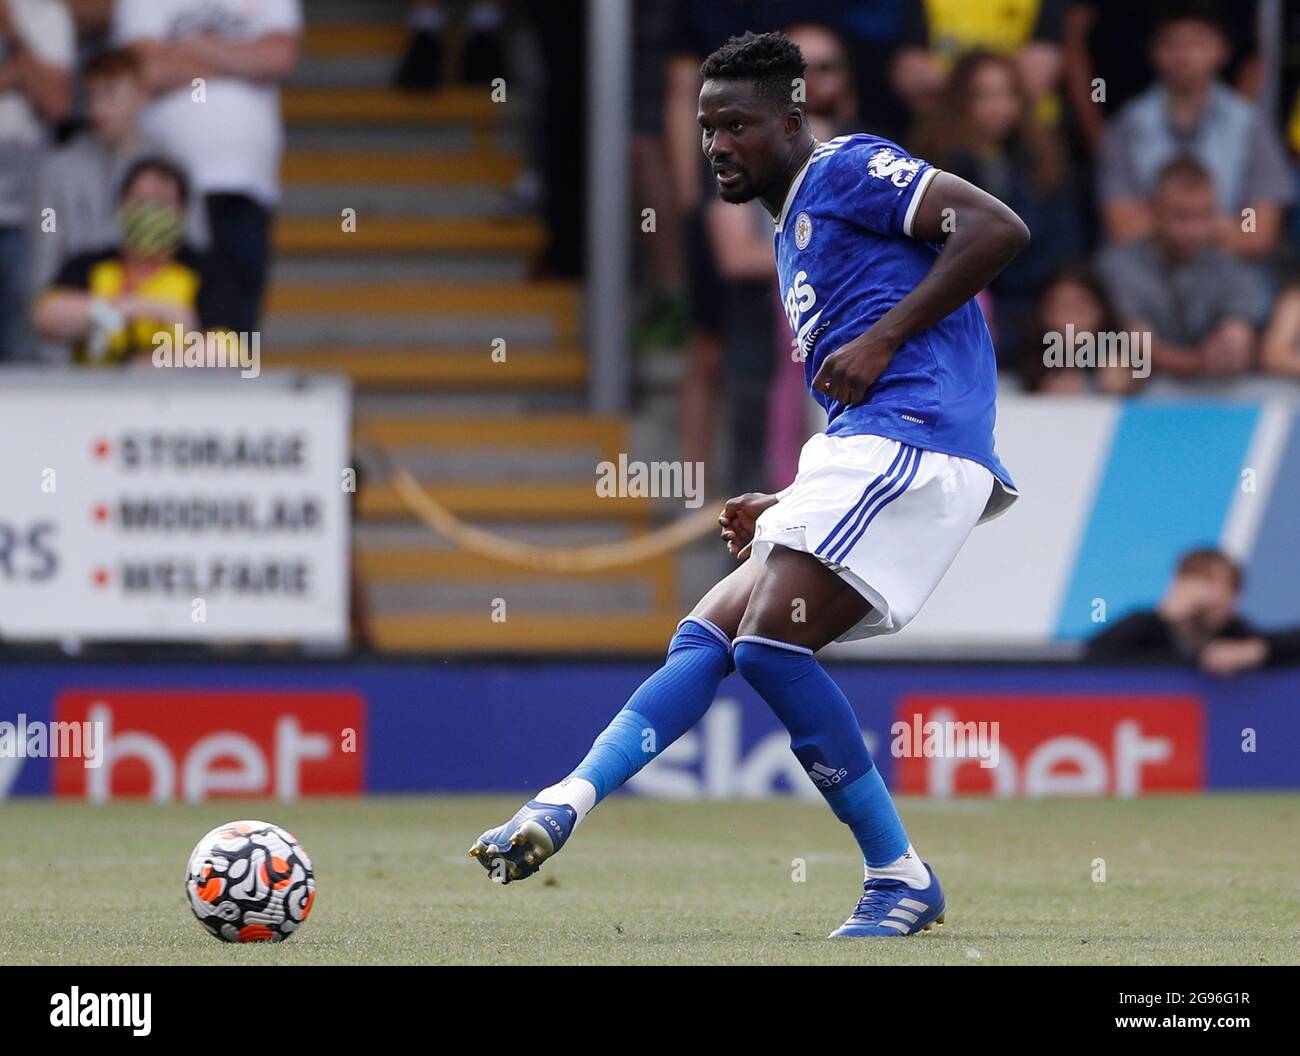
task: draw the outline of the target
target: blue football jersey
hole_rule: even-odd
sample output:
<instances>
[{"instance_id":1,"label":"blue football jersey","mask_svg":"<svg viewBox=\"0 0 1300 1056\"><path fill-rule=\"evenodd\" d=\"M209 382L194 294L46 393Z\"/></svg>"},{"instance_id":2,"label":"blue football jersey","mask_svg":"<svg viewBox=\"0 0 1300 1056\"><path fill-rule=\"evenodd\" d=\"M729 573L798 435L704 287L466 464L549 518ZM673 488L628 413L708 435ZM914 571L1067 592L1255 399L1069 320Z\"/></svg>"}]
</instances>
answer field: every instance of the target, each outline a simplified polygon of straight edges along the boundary
<instances>
[{"instance_id":1,"label":"blue football jersey","mask_svg":"<svg viewBox=\"0 0 1300 1056\"><path fill-rule=\"evenodd\" d=\"M996 364L994 348L979 307L970 300L933 327L908 337L896 350L887 369L868 390L862 402L847 406L811 389L823 358L863 333L920 283L931 267L942 246L911 237L912 222L923 191L937 170L886 139L858 133L818 144L790 188L774 231L775 258L784 306L811 393L827 412L829 435L877 434L917 447L963 457L982 464L1007 485L1015 486L994 451Z\"/></svg>"}]
</instances>

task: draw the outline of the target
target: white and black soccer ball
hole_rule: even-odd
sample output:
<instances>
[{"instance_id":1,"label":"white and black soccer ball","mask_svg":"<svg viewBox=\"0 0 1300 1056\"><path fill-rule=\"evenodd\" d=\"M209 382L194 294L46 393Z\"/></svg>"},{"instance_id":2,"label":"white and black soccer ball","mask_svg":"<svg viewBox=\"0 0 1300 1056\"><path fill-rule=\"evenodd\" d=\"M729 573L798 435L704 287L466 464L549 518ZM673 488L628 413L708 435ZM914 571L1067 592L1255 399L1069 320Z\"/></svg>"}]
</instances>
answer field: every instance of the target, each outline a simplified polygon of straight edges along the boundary
<instances>
[{"instance_id":1,"label":"white and black soccer ball","mask_svg":"<svg viewBox=\"0 0 1300 1056\"><path fill-rule=\"evenodd\" d=\"M295 837L283 829L261 820L234 821L213 829L199 841L190 857L186 879L186 897L196 917L214 936L228 942L282 941L290 936L307 918L314 902L315 880L311 860Z\"/></svg>"}]
</instances>

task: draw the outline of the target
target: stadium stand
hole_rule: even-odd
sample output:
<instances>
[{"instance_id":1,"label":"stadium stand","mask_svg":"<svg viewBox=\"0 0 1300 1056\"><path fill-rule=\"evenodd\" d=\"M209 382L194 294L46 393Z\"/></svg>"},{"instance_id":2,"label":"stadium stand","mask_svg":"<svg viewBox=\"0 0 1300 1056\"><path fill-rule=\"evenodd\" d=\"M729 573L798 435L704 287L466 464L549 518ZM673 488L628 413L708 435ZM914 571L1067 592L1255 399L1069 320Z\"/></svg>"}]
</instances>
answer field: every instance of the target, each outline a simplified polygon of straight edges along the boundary
<instances>
[{"instance_id":1,"label":"stadium stand","mask_svg":"<svg viewBox=\"0 0 1300 1056\"><path fill-rule=\"evenodd\" d=\"M403 48L403 5L356 2L311 7L300 70L283 96L288 143L283 169L285 193L275 241L277 257L265 322L267 367L346 372L356 387L356 437L363 456L368 445L411 467L451 511L521 540L567 546L625 539L648 528L652 499L599 499L591 488L591 463L627 450L627 421L585 413L586 351L582 343L579 287L566 281L529 281L548 234L538 215L520 215L511 191L527 167L523 106L498 107L481 91L450 87L432 95L405 95L385 83ZM413 520L409 509L373 464L359 496L354 553L368 593L372 642L379 650L570 650L577 641L595 649L658 649L677 620L677 560L665 555L629 568L585 576L526 574L457 552ZM486 639L481 626L490 600L509 590L509 617ZM338 238L343 209L356 209L356 232ZM504 340L509 370L490 356L496 339Z\"/></svg>"}]
</instances>

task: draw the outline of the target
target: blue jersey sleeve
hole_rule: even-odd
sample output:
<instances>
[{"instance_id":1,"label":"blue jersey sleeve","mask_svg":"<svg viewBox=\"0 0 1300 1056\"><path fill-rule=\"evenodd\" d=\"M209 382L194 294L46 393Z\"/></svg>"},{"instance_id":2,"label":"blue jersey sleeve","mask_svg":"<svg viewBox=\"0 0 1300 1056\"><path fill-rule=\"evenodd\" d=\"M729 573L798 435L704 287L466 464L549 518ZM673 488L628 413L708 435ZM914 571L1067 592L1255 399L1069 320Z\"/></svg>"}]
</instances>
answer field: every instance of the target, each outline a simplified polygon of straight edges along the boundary
<instances>
[{"instance_id":1,"label":"blue jersey sleeve","mask_svg":"<svg viewBox=\"0 0 1300 1056\"><path fill-rule=\"evenodd\" d=\"M876 233L887 236L911 236L914 215L925 188L938 170L923 160L910 155L895 143L873 137L864 141L847 144L827 160L830 168L831 183L837 204L846 218Z\"/></svg>"}]
</instances>

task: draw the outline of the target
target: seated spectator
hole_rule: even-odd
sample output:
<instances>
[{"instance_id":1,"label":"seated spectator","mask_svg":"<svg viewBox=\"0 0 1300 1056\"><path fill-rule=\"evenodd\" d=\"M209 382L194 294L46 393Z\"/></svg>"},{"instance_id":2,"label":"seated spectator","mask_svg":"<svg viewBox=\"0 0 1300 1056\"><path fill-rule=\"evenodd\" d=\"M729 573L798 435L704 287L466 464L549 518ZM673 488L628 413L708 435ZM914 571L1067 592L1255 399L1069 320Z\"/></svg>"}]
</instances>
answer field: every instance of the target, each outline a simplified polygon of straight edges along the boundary
<instances>
[{"instance_id":1,"label":"seated spectator","mask_svg":"<svg viewBox=\"0 0 1300 1056\"><path fill-rule=\"evenodd\" d=\"M127 169L145 150L136 119L148 96L138 60L128 50L105 51L89 61L82 70L90 127L47 155L38 177L31 269L33 290L44 289L70 257L114 243L118 237L117 190ZM51 229L43 223L44 210L51 209L58 223Z\"/></svg>"},{"instance_id":2,"label":"seated spectator","mask_svg":"<svg viewBox=\"0 0 1300 1056\"><path fill-rule=\"evenodd\" d=\"M1256 269L1243 267L1215 245L1216 216L1213 183L1208 170L1190 158L1168 162L1157 177L1150 238L1108 247L1098 256L1098 269L1125 331L1151 332L1151 359L1154 373L1181 378L1230 378L1251 369L1257 328L1263 325L1269 313L1269 290Z\"/></svg>"},{"instance_id":3,"label":"seated spectator","mask_svg":"<svg viewBox=\"0 0 1300 1056\"><path fill-rule=\"evenodd\" d=\"M1260 365L1264 371L1289 377L1300 379L1300 280L1284 288L1277 300L1271 319L1264 333L1260 347Z\"/></svg>"},{"instance_id":4,"label":"seated spectator","mask_svg":"<svg viewBox=\"0 0 1300 1056\"><path fill-rule=\"evenodd\" d=\"M269 269L272 214L279 195L279 166L284 141L277 86L296 68L303 18L299 0L203 0L118 0L112 36L116 45L130 48L140 59L153 99L140 117L144 136L185 165L204 204L212 257L231 278L234 292L232 330L255 331Z\"/></svg>"},{"instance_id":5,"label":"seated spectator","mask_svg":"<svg viewBox=\"0 0 1300 1056\"><path fill-rule=\"evenodd\" d=\"M1098 175L1104 225L1109 239L1128 242L1150 235L1154 222L1150 201L1159 171L1173 158L1193 157L1211 174L1216 193L1217 243L1226 251L1239 257L1264 258L1278 248L1284 209L1293 197L1292 182L1281 140L1254 103L1219 80L1230 53L1228 39L1207 2L1177 5L1159 19L1152 42L1152 59L1159 78L1156 84L1120 110L1104 137Z\"/></svg>"},{"instance_id":6,"label":"seated spectator","mask_svg":"<svg viewBox=\"0 0 1300 1056\"><path fill-rule=\"evenodd\" d=\"M973 51L986 51L1012 58L1039 120L1052 126L1057 123L1060 104L1055 94L1063 69L1063 43L1066 0L965 0L961 3L928 3L923 0L905 0L900 44L894 57L891 77L895 92L915 115L925 114L940 100L949 73L962 56Z\"/></svg>"},{"instance_id":7,"label":"seated spectator","mask_svg":"<svg viewBox=\"0 0 1300 1056\"><path fill-rule=\"evenodd\" d=\"M1080 395L1092 392L1123 393L1131 386L1131 372L1119 366L1099 366L1095 368L1071 365L1049 366L1047 353L1051 334L1064 343L1086 334L1092 335L1094 347L1101 347L1100 335L1117 333L1119 326L1105 288L1092 270L1078 265L1070 265L1061 270L1039 294L1036 310L1024 335L1020 374L1027 392L1056 395Z\"/></svg>"},{"instance_id":8,"label":"seated spectator","mask_svg":"<svg viewBox=\"0 0 1300 1056\"><path fill-rule=\"evenodd\" d=\"M958 61L942 93L940 104L922 119L910 148L916 155L975 184L1009 205L1034 232L1033 240L990 285L993 301L993 329L1001 361L1012 367L1037 295L1054 272L1082 251L1082 237L1060 136L1034 118L1032 103L1016 61L984 51L972 51Z\"/></svg>"},{"instance_id":9,"label":"seated spectator","mask_svg":"<svg viewBox=\"0 0 1300 1056\"><path fill-rule=\"evenodd\" d=\"M71 100L71 73L75 52L74 26L63 0L0 0L0 360L29 358L31 344L26 306L31 287L29 277L29 230L35 173L54 127L67 115Z\"/></svg>"},{"instance_id":10,"label":"seated spectator","mask_svg":"<svg viewBox=\"0 0 1300 1056\"><path fill-rule=\"evenodd\" d=\"M1174 579L1157 608L1133 613L1093 637L1086 645L1086 658L1140 662L1179 661L1194 663L1215 674L1230 674L1258 666L1300 663L1300 629L1277 633L1260 633L1235 612L1243 580L1239 566L1223 552L1209 548L1189 551L1180 558Z\"/></svg>"},{"instance_id":11,"label":"seated spectator","mask_svg":"<svg viewBox=\"0 0 1300 1056\"><path fill-rule=\"evenodd\" d=\"M187 331L224 329L232 313L229 294L223 291L222 281L205 260L183 244L188 189L184 172L164 158L142 158L129 170L122 184L119 216L121 244L75 257L65 264L48 290L39 295L33 315L37 331L44 339L74 344L74 361L89 365L125 363L135 358L148 363L155 348L155 335L179 325Z\"/></svg>"}]
</instances>

